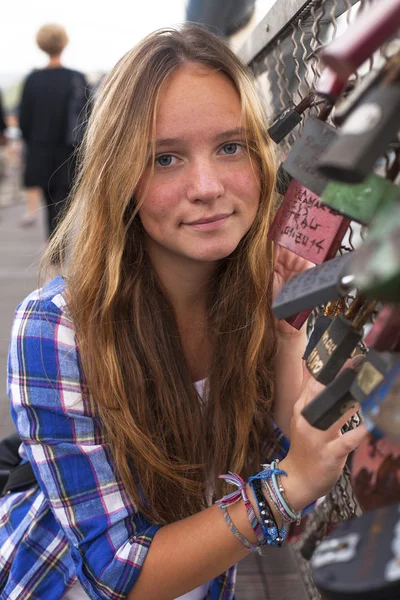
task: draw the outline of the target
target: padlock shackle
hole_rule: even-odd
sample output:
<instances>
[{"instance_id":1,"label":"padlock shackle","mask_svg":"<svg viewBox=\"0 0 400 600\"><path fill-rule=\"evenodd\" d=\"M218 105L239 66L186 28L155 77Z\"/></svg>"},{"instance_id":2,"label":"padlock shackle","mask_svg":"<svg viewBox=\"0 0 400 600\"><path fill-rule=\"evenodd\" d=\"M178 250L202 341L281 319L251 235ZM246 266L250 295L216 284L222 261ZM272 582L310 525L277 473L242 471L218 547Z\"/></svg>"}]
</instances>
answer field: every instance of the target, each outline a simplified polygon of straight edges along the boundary
<instances>
[{"instance_id":1,"label":"padlock shackle","mask_svg":"<svg viewBox=\"0 0 400 600\"><path fill-rule=\"evenodd\" d=\"M359 312L354 319L352 324L355 329L360 329L366 322L373 312L378 302L376 298L365 303Z\"/></svg>"},{"instance_id":2,"label":"padlock shackle","mask_svg":"<svg viewBox=\"0 0 400 600\"><path fill-rule=\"evenodd\" d=\"M323 311L323 315L334 318L338 314L344 311L345 303L344 305L344 300L341 296L334 301L331 301L327 303Z\"/></svg>"},{"instance_id":3,"label":"padlock shackle","mask_svg":"<svg viewBox=\"0 0 400 600\"><path fill-rule=\"evenodd\" d=\"M398 147L395 151L395 156L393 162L387 170L386 173L387 177L389 180L394 182L398 175L400 171L400 150Z\"/></svg>"},{"instance_id":4,"label":"padlock shackle","mask_svg":"<svg viewBox=\"0 0 400 600\"><path fill-rule=\"evenodd\" d=\"M302 115L304 111L311 107L312 106L315 99L315 94L312 90L294 107L294 109L298 114Z\"/></svg>"},{"instance_id":5,"label":"padlock shackle","mask_svg":"<svg viewBox=\"0 0 400 600\"><path fill-rule=\"evenodd\" d=\"M366 298L362 293L359 293L344 313L345 318L349 320L353 320L360 310L363 305L365 304Z\"/></svg>"},{"instance_id":6,"label":"padlock shackle","mask_svg":"<svg viewBox=\"0 0 400 600\"><path fill-rule=\"evenodd\" d=\"M334 102L333 102L328 99L327 98L323 106L321 107L318 115L317 118L322 121L325 122L330 115L334 107Z\"/></svg>"}]
</instances>

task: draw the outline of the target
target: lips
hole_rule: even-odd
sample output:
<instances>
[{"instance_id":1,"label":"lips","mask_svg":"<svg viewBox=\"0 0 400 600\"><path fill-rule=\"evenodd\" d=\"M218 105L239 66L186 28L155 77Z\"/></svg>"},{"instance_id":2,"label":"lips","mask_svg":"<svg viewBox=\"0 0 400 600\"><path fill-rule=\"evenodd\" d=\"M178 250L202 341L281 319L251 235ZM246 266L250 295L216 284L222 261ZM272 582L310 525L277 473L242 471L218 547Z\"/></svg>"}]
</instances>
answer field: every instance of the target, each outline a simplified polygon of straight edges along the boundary
<instances>
[{"instance_id":1,"label":"lips","mask_svg":"<svg viewBox=\"0 0 400 600\"><path fill-rule=\"evenodd\" d=\"M221 220L225 219L231 215L233 213L223 213L221 214L220 214L209 217L202 218L195 221L184 223L187 225L201 225L215 222Z\"/></svg>"},{"instance_id":2,"label":"lips","mask_svg":"<svg viewBox=\"0 0 400 600\"><path fill-rule=\"evenodd\" d=\"M192 231L199 232L213 232L223 228L225 224L229 219L233 213L223 213L215 215L209 217L205 217L188 223L184 222L183 225Z\"/></svg>"}]
</instances>

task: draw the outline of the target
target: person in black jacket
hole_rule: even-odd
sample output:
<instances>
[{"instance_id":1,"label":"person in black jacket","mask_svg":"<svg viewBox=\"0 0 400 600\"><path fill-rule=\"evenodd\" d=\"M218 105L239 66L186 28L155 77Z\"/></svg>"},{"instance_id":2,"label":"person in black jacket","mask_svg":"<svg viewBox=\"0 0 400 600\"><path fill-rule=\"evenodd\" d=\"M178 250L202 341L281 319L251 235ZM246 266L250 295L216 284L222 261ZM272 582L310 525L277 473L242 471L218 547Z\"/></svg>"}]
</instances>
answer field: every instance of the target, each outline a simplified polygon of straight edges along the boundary
<instances>
[{"instance_id":1,"label":"person in black jacket","mask_svg":"<svg viewBox=\"0 0 400 600\"><path fill-rule=\"evenodd\" d=\"M32 225L35 221L39 198L42 192L46 203L48 232L51 236L59 219L70 190L74 173L74 146L80 142L80 130L76 128L79 117L83 115L86 102L86 79L82 73L63 67L61 63L61 54L68 42L66 31L59 25L49 24L41 27L36 36L37 45L49 56L49 62L46 68L32 72L27 78L24 84L20 108L19 123L26 146L26 163L24 181L27 192L28 212L21 221L21 225Z\"/></svg>"},{"instance_id":2,"label":"person in black jacket","mask_svg":"<svg viewBox=\"0 0 400 600\"><path fill-rule=\"evenodd\" d=\"M1 90L0 92L0 145L5 145L6 141L5 134L5 130L7 129L7 125L5 121L4 114L2 98ZM4 135L4 139L3 141L3 137Z\"/></svg>"}]
</instances>

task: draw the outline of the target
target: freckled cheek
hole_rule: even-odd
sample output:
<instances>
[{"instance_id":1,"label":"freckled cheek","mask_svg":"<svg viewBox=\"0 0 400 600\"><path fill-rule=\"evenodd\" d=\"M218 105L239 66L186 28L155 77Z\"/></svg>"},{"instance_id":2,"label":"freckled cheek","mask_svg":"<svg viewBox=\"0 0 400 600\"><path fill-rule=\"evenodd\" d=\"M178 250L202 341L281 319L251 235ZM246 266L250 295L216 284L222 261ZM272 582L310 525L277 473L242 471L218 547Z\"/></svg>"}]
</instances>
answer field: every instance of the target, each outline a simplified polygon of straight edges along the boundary
<instances>
[{"instance_id":1,"label":"freckled cheek","mask_svg":"<svg viewBox=\"0 0 400 600\"><path fill-rule=\"evenodd\" d=\"M139 212L139 214L143 221L147 221L156 222L165 225L173 218L176 210L177 202L177 196L171 193L171 188L166 194L164 189L156 188L149 191Z\"/></svg>"},{"instance_id":2,"label":"freckled cheek","mask_svg":"<svg viewBox=\"0 0 400 600\"><path fill-rule=\"evenodd\" d=\"M252 173L247 172L240 175L238 175L235 182L236 193L246 204L250 204L258 206L260 198L260 183L258 178Z\"/></svg>"}]
</instances>

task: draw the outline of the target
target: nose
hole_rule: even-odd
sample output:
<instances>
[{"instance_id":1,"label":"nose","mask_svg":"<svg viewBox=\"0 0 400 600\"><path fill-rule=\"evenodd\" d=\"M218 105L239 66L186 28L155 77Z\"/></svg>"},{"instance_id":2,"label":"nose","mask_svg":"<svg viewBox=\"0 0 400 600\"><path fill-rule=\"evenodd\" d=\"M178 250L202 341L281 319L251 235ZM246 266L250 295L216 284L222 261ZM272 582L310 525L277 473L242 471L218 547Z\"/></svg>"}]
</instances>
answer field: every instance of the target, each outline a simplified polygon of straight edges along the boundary
<instances>
[{"instance_id":1,"label":"nose","mask_svg":"<svg viewBox=\"0 0 400 600\"><path fill-rule=\"evenodd\" d=\"M224 186L218 164L211 159L203 159L198 160L193 163L188 171L187 196L191 202L203 202L208 203L213 201L224 195Z\"/></svg>"}]
</instances>

